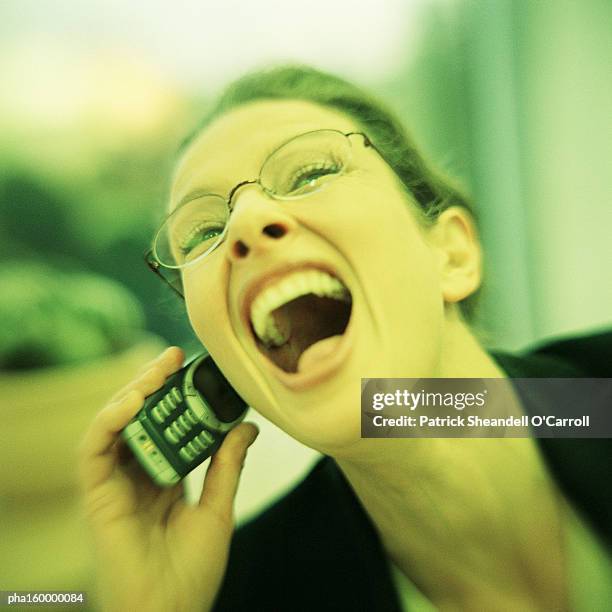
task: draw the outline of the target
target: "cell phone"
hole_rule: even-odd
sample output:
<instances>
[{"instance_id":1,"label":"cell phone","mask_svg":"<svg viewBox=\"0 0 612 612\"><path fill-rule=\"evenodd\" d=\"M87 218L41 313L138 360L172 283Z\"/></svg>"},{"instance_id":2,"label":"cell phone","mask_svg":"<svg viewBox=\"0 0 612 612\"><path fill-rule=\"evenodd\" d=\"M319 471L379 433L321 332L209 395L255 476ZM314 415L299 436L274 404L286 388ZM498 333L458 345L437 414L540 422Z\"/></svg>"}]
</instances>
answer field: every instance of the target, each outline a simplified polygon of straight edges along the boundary
<instances>
[{"instance_id":1,"label":"cell phone","mask_svg":"<svg viewBox=\"0 0 612 612\"><path fill-rule=\"evenodd\" d=\"M174 485L200 464L217 451L227 433L244 419L248 406L223 375L208 353L204 352L167 379L164 386L146 399L142 408L123 430L121 434L139 462L155 483L163 487Z\"/></svg>"}]
</instances>

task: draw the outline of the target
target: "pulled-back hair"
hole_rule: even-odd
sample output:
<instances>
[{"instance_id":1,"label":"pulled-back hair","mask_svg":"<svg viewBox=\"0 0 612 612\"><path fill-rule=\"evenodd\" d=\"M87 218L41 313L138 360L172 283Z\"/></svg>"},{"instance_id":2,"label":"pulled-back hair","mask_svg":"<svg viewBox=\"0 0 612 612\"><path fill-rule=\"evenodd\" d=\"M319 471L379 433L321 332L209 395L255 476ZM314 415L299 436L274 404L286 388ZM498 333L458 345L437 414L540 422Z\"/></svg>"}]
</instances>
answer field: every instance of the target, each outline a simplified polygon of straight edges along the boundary
<instances>
[{"instance_id":1,"label":"pulled-back hair","mask_svg":"<svg viewBox=\"0 0 612 612\"><path fill-rule=\"evenodd\" d=\"M399 120L384 105L362 89L336 76L306 66L289 65L248 73L228 86L197 128L181 145L181 150L187 147L203 129L220 116L233 109L248 103L261 100L295 99L307 101L338 110L353 119L366 134L393 170L417 205L421 220L427 223L433 222L443 210L454 205L464 207L473 214L471 203L449 179L443 176L424 160ZM469 319L474 307L475 294L460 302L462 311Z\"/></svg>"}]
</instances>

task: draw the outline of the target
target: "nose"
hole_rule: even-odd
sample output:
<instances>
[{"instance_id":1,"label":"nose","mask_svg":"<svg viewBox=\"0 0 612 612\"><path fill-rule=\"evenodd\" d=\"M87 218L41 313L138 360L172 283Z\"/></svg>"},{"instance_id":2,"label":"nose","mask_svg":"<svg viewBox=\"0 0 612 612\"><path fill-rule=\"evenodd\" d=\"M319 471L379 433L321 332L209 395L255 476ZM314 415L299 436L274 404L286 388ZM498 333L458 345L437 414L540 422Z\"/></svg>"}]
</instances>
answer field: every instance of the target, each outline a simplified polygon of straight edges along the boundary
<instances>
[{"instance_id":1,"label":"nose","mask_svg":"<svg viewBox=\"0 0 612 612\"><path fill-rule=\"evenodd\" d=\"M297 224L295 220L281 208L277 202L270 200L254 185L244 188L235 198L232 212L229 222L227 239L228 243L228 258L234 263L286 246L295 232Z\"/></svg>"}]
</instances>

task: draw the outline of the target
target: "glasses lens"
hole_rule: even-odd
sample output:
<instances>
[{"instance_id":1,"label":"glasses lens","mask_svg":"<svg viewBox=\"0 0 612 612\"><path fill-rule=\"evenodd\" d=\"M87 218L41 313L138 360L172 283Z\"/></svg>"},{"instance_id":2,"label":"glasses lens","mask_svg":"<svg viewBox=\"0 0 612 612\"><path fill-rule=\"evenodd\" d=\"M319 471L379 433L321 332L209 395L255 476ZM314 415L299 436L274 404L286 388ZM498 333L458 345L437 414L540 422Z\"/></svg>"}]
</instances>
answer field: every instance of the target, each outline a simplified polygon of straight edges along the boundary
<instances>
[{"instance_id":1,"label":"glasses lens","mask_svg":"<svg viewBox=\"0 0 612 612\"><path fill-rule=\"evenodd\" d=\"M177 293L182 297L184 297L184 292L183 290L182 277L179 269L168 269L160 268L160 273L163 278L170 287Z\"/></svg>"},{"instance_id":2,"label":"glasses lens","mask_svg":"<svg viewBox=\"0 0 612 612\"><path fill-rule=\"evenodd\" d=\"M177 208L166 220L160 229L155 239L154 250L156 258L164 267L171 268L181 267L197 258L206 254L221 241L226 227L229 213L226 202L222 197L214 195L207 195L191 201Z\"/></svg>"},{"instance_id":3,"label":"glasses lens","mask_svg":"<svg viewBox=\"0 0 612 612\"><path fill-rule=\"evenodd\" d=\"M299 136L291 140L272 153L263 165L260 177L261 186L274 196L289 199L307 195L321 188L344 172L350 160L351 146L349 139L343 133L332 130L320 130Z\"/></svg>"}]
</instances>

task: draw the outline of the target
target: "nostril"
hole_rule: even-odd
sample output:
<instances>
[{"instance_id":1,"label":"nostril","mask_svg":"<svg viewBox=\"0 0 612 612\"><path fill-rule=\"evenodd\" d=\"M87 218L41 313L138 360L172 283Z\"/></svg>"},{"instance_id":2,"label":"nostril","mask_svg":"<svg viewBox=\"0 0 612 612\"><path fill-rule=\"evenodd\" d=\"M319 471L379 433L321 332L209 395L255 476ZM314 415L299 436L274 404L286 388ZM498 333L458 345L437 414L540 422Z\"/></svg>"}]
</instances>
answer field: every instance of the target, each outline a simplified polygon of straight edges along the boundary
<instances>
[{"instance_id":1,"label":"nostril","mask_svg":"<svg viewBox=\"0 0 612 612\"><path fill-rule=\"evenodd\" d=\"M234 252L235 256L241 258L245 257L248 253L249 249L243 241L239 240L237 241L236 241L233 247Z\"/></svg>"},{"instance_id":2,"label":"nostril","mask_svg":"<svg viewBox=\"0 0 612 612\"><path fill-rule=\"evenodd\" d=\"M264 234L275 239L283 237L287 232L286 228L279 224L275 223L271 224L265 226L262 230Z\"/></svg>"},{"instance_id":3,"label":"nostril","mask_svg":"<svg viewBox=\"0 0 612 612\"><path fill-rule=\"evenodd\" d=\"M231 248L231 252L236 259L243 259L248 255L253 247L257 248L257 240L254 236L252 241L246 242L240 239L235 240ZM273 223L264 226L261 230L262 234L273 239L279 239L286 235L289 230L286 225L279 223Z\"/></svg>"}]
</instances>

